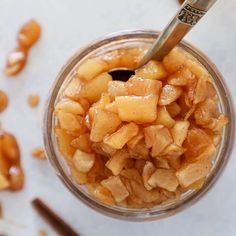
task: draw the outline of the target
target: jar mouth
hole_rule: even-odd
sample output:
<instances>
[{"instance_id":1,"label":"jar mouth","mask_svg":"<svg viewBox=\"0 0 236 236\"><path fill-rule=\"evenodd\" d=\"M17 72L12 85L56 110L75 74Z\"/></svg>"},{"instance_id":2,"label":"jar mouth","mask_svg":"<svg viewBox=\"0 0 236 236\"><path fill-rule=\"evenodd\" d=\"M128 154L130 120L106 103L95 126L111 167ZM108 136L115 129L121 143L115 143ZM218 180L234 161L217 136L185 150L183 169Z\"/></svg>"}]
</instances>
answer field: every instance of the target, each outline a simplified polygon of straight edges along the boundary
<instances>
[{"instance_id":1,"label":"jar mouth","mask_svg":"<svg viewBox=\"0 0 236 236\"><path fill-rule=\"evenodd\" d=\"M99 212L109 216L121 219L134 221L157 220L172 215L190 206L205 195L218 179L228 161L233 148L234 126L234 113L232 100L228 89L221 74L216 67L207 56L187 42L182 41L178 46L198 60L208 71L213 78L219 99L220 106L220 110L228 116L230 121L228 125L224 128L221 142L218 148L216 160L213 168L202 188L185 193L182 195L181 199L169 204L155 206L155 207L147 209L140 209L126 208L115 206L109 206L97 201L84 191L74 184L66 172L65 167L60 159L60 154L55 146L56 142L53 126L54 125L53 116L54 105L59 92L65 81L70 75L78 62L86 58L90 53L101 49L105 50L108 47L112 47L112 43L129 41L131 42L139 39L140 41L151 42L158 37L159 32L150 30L129 30L110 34L99 40L92 43L81 49L63 66L56 79L50 91L46 104L43 123L44 145L49 161L61 180L74 195L87 205Z\"/></svg>"}]
</instances>

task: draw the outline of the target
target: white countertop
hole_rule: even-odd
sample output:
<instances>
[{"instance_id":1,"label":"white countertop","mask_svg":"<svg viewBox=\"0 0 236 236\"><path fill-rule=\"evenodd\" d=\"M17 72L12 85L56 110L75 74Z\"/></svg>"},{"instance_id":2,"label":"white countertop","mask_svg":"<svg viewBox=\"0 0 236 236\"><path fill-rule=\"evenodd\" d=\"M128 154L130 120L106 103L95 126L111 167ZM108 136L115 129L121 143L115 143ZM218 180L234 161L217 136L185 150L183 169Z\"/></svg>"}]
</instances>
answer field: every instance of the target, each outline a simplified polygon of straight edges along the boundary
<instances>
[{"instance_id":1,"label":"white countertop","mask_svg":"<svg viewBox=\"0 0 236 236\"><path fill-rule=\"evenodd\" d=\"M161 30L178 8L178 0L121 0L117 1L105 0L43 0L39 1L25 0L0 0L0 67L4 66L6 53L16 46L16 33L21 25L33 17L41 23L43 30L42 38L30 53L28 64L23 72L17 78L6 78L0 71L0 89L7 91L10 99L10 105L6 111L0 114L0 120L3 127L17 136L21 149L23 163L26 173L26 185L23 191L18 193L0 192L0 200L4 206L4 215L16 224L12 224L7 221L0 221L0 234L5 233L9 236L32 236L37 235L38 229L43 228L51 235L56 235L31 208L30 201L35 196L41 197L76 229L83 236L147 236L156 235L167 236L171 235L180 236L190 235L195 236L236 236L236 160L233 155L224 173L211 191L198 203L181 213L168 219L154 222L139 223L125 222L112 219L99 214L90 209L77 200L63 185L46 162L33 159L30 155L30 151L33 147L42 145L41 122L43 106L48 90L60 68L65 62L78 48L95 39L108 33L125 29L142 28ZM224 76L233 95L234 100L236 100L236 59L236 0L219 0L214 7L187 37L188 41L200 48L213 60ZM42 101L37 109L30 109L27 104L27 96L32 93L39 93Z\"/></svg>"}]
</instances>

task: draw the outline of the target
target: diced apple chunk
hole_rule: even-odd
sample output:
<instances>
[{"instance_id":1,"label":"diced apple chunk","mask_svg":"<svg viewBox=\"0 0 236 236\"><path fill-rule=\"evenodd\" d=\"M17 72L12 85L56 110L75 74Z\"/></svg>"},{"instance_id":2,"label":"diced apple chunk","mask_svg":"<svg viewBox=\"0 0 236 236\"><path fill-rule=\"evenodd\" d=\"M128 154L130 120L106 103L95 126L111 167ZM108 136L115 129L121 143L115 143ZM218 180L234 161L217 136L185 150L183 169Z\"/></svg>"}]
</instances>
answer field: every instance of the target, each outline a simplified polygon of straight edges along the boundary
<instances>
[{"instance_id":1,"label":"diced apple chunk","mask_svg":"<svg viewBox=\"0 0 236 236\"><path fill-rule=\"evenodd\" d=\"M127 146L132 149L133 148L144 138L144 135L142 131L139 131L139 133L127 142Z\"/></svg>"},{"instance_id":2,"label":"diced apple chunk","mask_svg":"<svg viewBox=\"0 0 236 236\"><path fill-rule=\"evenodd\" d=\"M81 91L81 97L87 98L90 102L94 102L98 101L101 96L102 93L106 92L108 88L108 84L112 79L112 77L107 73L102 73L91 80L85 83Z\"/></svg>"},{"instance_id":3,"label":"diced apple chunk","mask_svg":"<svg viewBox=\"0 0 236 236\"><path fill-rule=\"evenodd\" d=\"M91 141L96 142L100 142L103 140L104 136L115 131L121 123L121 121L118 115L117 114L102 110L103 109L97 109L97 110L94 116L91 130L90 137Z\"/></svg>"},{"instance_id":4,"label":"diced apple chunk","mask_svg":"<svg viewBox=\"0 0 236 236\"><path fill-rule=\"evenodd\" d=\"M110 111L108 112L118 113L118 110L117 105L115 101L114 101L110 103L105 106L105 110Z\"/></svg>"},{"instance_id":5,"label":"diced apple chunk","mask_svg":"<svg viewBox=\"0 0 236 236\"><path fill-rule=\"evenodd\" d=\"M185 65L187 58L187 57L183 51L184 50L182 50L178 48L175 48L164 58L163 63L164 65L167 70L167 71L171 72L175 72L177 71Z\"/></svg>"},{"instance_id":6,"label":"diced apple chunk","mask_svg":"<svg viewBox=\"0 0 236 236\"><path fill-rule=\"evenodd\" d=\"M172 117L174 118L175 117L181 112L181 107L175 102L173 102L171 103L166 106L166 108L168 112L171 116Z\"/></svg>"},{"instance_id":7,"label":"diced apple chunk","mask_svg":"<svg viewBox=\"0 0 236 236\"><path fill-rule=\"evenodd\" d=\"M129 196L129 192L127 190L125 186L122 182L119 176L112 176L102 181L101 184L111 192L116 202L120 202L127 198Z\"/></svg>"},{"instance_id":8,"label":"diced apple chunk","mask_svg":"<svg viewBox=\"0 0 236 236\"><path fill-rule=\"evenodd\" d=\"M74 165L71 165L71 174L74 179L77 183L83 185L81 184L85 184L89 182L88 181L87 173L82 172L78 171Z\"/></svg>"},{"instance_id":9,"label":"diced apple chunk","mask_svg":"<svg viewBox=\"0 0 236 236\"><path fill-rule=\"evenodd\" d=\"M107 69L107 67L106 63L101 60L102 59L96 58L91 58L93 59L88 59L81 65L79 67L77 71L77 76L78 74L79 79L87 80L91 80L92 79L96 76L103 72Z\"/></svg>"},{"instance_id":10,"label":"diced apple chunk","mask_svg":"<svg viewBox=\"0 0 236 236\"><path fill-rule=\"evenodd\" d=\"M80 149L81 151L90 153L92 151L91 146L90 140L90 136L87 132L86 134L82 134L78 137L72 140L71 145L72 146L76 148L76 149Z\"/></svg>"},{"instance_id":11,"label":"diced apple chunk","mask_svg":"<svg viewBox=\"0 0 236 236\"><path fill-rule=\"evenodd\" d=\"M151 125L149 126L144 129L145 143L147 148L153 147L152 146L154 143L156 135L163 127L164 129L164 126L162 125Z\"/></svg>"},{"instance_id":12,"label":"diced apple chunk","mask_svg":"<svg viewBox=\"0 0 236 236\"><path fill-rule=\"evenodd\" d=\"M148 79L157 79L157 80L165 78L167 75L167 73L162 63L157 61L152 61L154 60L150 61L145 65L141 68L135 71L135 74L138 76Z\"/></svg>"},{"instance_id":13,"label":"diced apple chunk","mask_svg":"<svg viewBox=\"0 0 236 236\"><path fill-rule=\"evenodd\" d=\"M65 89L64 93L64 97L65 96L74 100L78 100L81 96L81 91L83 84L78 78L73 78L75 79L72 79Z\"/></svg>"},{"instance_id":14,"label":"diced apple chunk","mask_svg":"<svg viewBox=\"0 0 236 236\"><path fill-rule=\"evenodd\" d=\"M190 70L184 67L182 68L175 73L170 75L167 80L168 84L176 86L184 86L188 84L188 81L192 79L193 75Z\"/></svg>"},{"instance_id":15,"label":"diced apple chunk","mask_svg":"<svg viewBox=\"0 0 236 236\"><path fill-rule=\"evenodd\" d=\"M152 147L151 156L154 157L161 153L168 145L172 143L172 141L173 141L169 131L167 128L162 128L155 137L154 143L153 143Z\"/></svg>"},{"instance_id":16,"label":"diced apple chunk","mask_svg":"<svg viewBox=\"0 0 236 236\"><path fill-rule=\"evenodd\" d=\"M148 181L151 176L155 171L156 169L153 163L149 161L147 161L144 166L142 174L142 177L144 186L147 190L151 190L153 187L148 184Z\"/></svg>"},{"instance_id":17,"label":"diced apple chunk","mask_svg":"<svg viewBox=\"0 0 236 236\"><path fill-rule=\"evenodd\" d=\"M10 187L10 183L4 175L0 172L0 190L6 189Z\"/></svg>"},{"instance_id":18,"label":"diced apple chunk","mask_svg":"<svg viewBox=\"0 0 236 236\"><path fill-rule=\"evenodd\" d=\"M131 123L124 125L118 130L114 133L110 135L104 137L103 141L105 143L113 148L117 149L121 149L127 142L137 134L139 130L138 126L134 123Z\"/></svg>"},{"instance_id":19,"label":"diced apple chunk","mask_svg":"<svg viewBox=\"0 0 236 236\"><path fill-rule=\"evenodd\" d=\"M159 105L167 105L177 100L181 94L182 93L182 89L179 87L167 84L168 85L165 85L162 89L159 101Z\"/></svg>"},{"instance_id":20,"label":"diced apple chunk","mask_svg":"<svg viewBox=\"0 0 236 236\"><path fill-rule=\"evenodd\" d=\"M129 148L128 150L131 158L138 159L148 159L149 155L149 150L146 146L144 140L142 140L132 148Z\"/></svg>"},{"instance_id":21,"label":"diced apple chunk","mask_svg":"<svg viewBox=\"0 0 236 236\"><path fill-rule=\"evenodd\" d=\"M176 121L175 125L174 126L171 130L171 133L175 144L179 146L183 146L182 145L187 136L188 129L190 125L189 121Z\"/></svg>"},{"instance_id":22,"label":"diced apple chunk","mask_svg":"<svg viewBox=\"0 0 236 236\"><path fill-rule=\"evenodd\" d=\"M95 162L95 156L96 155L87 153L80 151L82 150L77 149L73 157L73 162L77 170L81 172L86 173L92 168Z\"/></svg>"},{"instance_id":23,"label":"diced apple chunk","mask_svg":"<svg viewBox=\"0 0 236 236\"><path fill-rule=\"evenodd\" d=\"M122 96L128 95L128 92L126 87L125 82L119 81L112 81L108 82L108 92L111 97Z\"/></svg>"},{"instance_id":24,"label":"diced apple chunk","mask_svg":"<svg viewBox=\"0 0 236 236\"><path fill-rule=\"evenodd\" d=\"M55 131L58 142L58 144L60 151L67 159L71 160L74 153L76 149L70 145L72 141L74 138L73 136L69 134L64 130L60 128L55 128Z\"/></svg>"},{"instance_id":25,"label":"diced apple chunk","mask_svg":"<svg viewBox=\"0 0 236 236\"><path fill-rule=\"evenodd\" d=\"M211 169L212 165L211 161L207 159L201 159L193 163L188 164L176 172L176 175L181 186L186 187L190 186L190 185L199 180L207 176L209 173Z\"/></svg>"},{"instance_id":26,"label":"diced apple chunk","mask_svg":"<svg viewBox=\"0 0 236 236\"><path fill-rule=\"evenodd\" d=\"M74 101L69 99L64 99L62 100L56 104L55 108L55 112L57 112L61 110L65 112L71 113L77 115L83 115L85 112L83 108L80 104L80 103Z\"/></svg>"},{"instance_id":27,"label":"diced apple chunk","mask_svg":"<svg viewBox=\"0 0 236 236\"><path fill-rule=\"evenodd\" d=\"M65 112L61 110L59 110L57 114L57 115L61 128L71 132L78 132L82 127L81 120L82 118L78 116L71 113Z\"/></svg>"},{"instance_id":28,"label":"diced apple chunk","mask_svg":"<svg viewBox=\"0 0 236 236\"><path fill-rule=\"evenodd\" d=\"M177 191L176 190L178 186L179 185L178 180L175 175L175 173L173 170L161 169L157 169L151 176L148 181L148 184L153 187L158 187L163 188L171 192Z\"/></svg>"},{"instance_id":29,"label":"diced apple chunk","mask_svg":"<svg viewBox=\"0 0 236 236\"><path fill-rule=\"evenodd\" d=\"M146 79L136 76L132 76L126 83L127 90L129 95L145 96L148 95L156 95L159 97L162 85L162 82L156 80Z\"/></svg>"},{"instance_id":30,"label":"diced apple chunk","mask_svg":"<svg viewBox=\"0 0 236 236\"><path fill-rule=\"evenodd\" d=\"M186 152L184 154L186 160L191 161L195 160L199 155L205 151L207 147L208 147L212 144L212 140L211 139L202 129L194 128L188 131L187 137L184 143L183 147L186 148Z\"/></svg>"},{"instance_id":31,"label":"diced apple chunk","mask_svg":"<svg viewBox=\"0 0 236 236\"><path fill-rule=\"evenodd\" d=\"M159 106L157 109L157 117L155 121L155 124L167 126L165 127L170 128L174 126L175 122L175 121L170 115L167 110L165 106Z\"/></svg>"},{"instance_id":32,"label":"diced apple chunk","mask_svg":"<svg viewBox=\"0 0 236 236\"><path fill-rule=\"evenodd\" d=\"M126 121L129 122L133 121L139 123L144 123L151 122L155 120L157 115L157 96L117 96L115 99L118 109L118 114L122 121Z\"/></svg>"},{"instance_id":33,"label":"diced apple chunk","mask_svg":"<svg viewBox=\"0 0 236 236\"><path fill-rule=\"evenodd\" d=\"M101 185L99 185L94 189L93 194L97 199L106 204L110 205L114 205L115 203L115 201L110 191L106 188Z\"/></svg>"},{"instance_id":34,"label":"diced apple chunk","mask_svg":"<svg viewBox=\"0 0 236 236\"><path fill-rule=\"evenodd\" d=\"M114 175L118 175L124 167L126 163L126 161L129 157L129 155L126 149L122 149L122 150L117 151L108 161L106 164L107 168L109 168L112 172Z\"/></svg>"}]
</instances>

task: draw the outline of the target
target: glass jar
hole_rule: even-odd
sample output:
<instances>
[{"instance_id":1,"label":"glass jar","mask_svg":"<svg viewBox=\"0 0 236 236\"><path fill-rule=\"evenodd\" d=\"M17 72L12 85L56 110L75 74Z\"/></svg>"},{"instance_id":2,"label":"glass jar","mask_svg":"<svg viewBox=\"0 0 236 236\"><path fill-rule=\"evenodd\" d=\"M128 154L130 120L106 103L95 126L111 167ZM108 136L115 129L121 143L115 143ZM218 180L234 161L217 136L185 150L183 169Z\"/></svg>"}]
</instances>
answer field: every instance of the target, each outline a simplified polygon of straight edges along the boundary
<instances>
[{"instance_id":1,"label":"glass jar","mask_svg":"<svg viewBox=\"0 0 236 236\"><path fill-rule=\"evenodd\" d=\"M56 173L69 190L80 200L98 212L113 217L126 220L136 221L155 220L170 216L190 206L205 195L214 184L221 174L228 160L232 150L234 135L234 114L232 100L229 92L222 76L213 63L201 52L186 42L181 42L179 46L199 61L208 71L212 76L219 99L219 110L228 116L230 122L224 129L222 135L222 139L218 147L214 165L204 185L200 189L188 191L181 195L180 199L164 205L159 205L149 209L133 209L116 206L108 206L98 201L86 191L86 188L76 183L71 174L70 169L62 155L60 153L54 131L55 119L53 112L55 104L64 88L68 83L78 66L86 59L112 50L140 46L150 46L157 37L159 33L155 31L141 30L134 30L132 31L125 31L111 34L81 49L63 66L52 87L46 105L44 117L44 128L43 126L45 148L47 156Z\"/></svg>"}]
</instances>

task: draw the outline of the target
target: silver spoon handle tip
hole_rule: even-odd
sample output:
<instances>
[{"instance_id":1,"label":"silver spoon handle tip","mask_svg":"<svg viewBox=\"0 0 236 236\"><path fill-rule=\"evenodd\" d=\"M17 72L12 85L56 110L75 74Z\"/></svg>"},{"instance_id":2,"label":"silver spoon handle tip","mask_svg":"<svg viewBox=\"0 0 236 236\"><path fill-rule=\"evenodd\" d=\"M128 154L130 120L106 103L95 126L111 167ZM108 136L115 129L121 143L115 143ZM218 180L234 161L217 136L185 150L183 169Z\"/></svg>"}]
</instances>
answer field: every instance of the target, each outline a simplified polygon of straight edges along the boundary
<instances>
[{"instance_id":1,"label":"silver spoon handle tip","mask_svg":"<svg viewBox=\"0 0 236 236\"><path fill-rule=\"evenodd\" d=\"M180 9L175 16L167 26L162 32L158 38L153 44L141 61L137 67L138 68L146 64L149 60L154 59L160 61L170 52L199 21L213 5L217 0L188 0L183 3Z\"/></svg>"}]
</instances>

